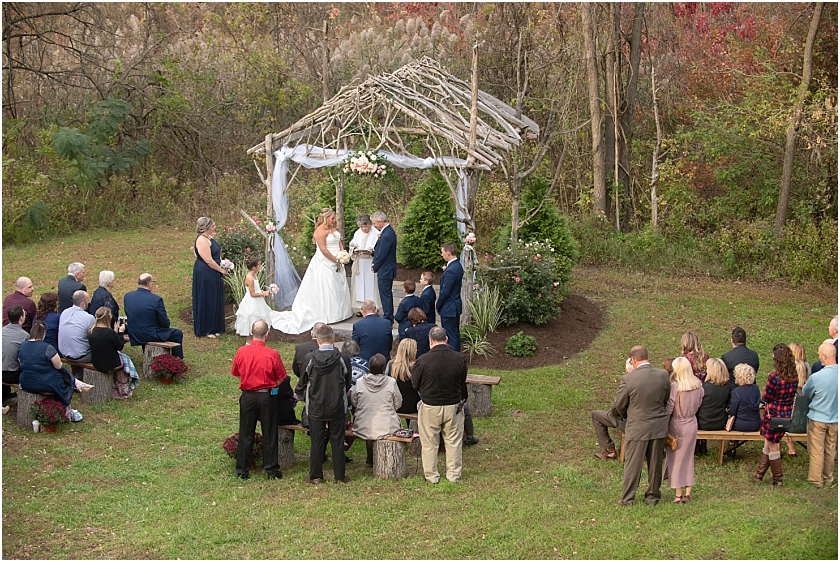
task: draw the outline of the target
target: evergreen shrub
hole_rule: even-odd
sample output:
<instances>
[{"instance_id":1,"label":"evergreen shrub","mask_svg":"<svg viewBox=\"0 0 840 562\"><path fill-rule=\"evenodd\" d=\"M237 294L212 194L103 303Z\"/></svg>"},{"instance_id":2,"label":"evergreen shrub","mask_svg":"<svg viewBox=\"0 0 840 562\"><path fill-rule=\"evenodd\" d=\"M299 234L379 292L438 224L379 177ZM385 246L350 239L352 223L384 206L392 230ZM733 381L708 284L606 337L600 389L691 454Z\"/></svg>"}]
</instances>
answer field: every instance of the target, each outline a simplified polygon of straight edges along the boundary
<instances>
[{"instance_id":1,"label":"evergreen shrub","mask_svg":"<svg viewBox=\"0 0 840 562\"><path fill-rule=\"evenodd\" d=\"M537 344L536 339L532 336L523 334L520 330L517 334L508 338L505 344L505 352L510 355L516 357L525 357L532 356L537 349Z\"/></svg>"},{"instance_id":2,"label":"evergreen shrub","mask_svg":"<svg viewBox=\"0 0 840 562\"><path fill-rule=\"evenodd\" d=\"M397 253L398 261L408 268L438 269L443 265L440 250L441 243L454 241L457 245L460 241L455 218L455 205L446 181L437 169L433 169L418 185L416 194L409 204L400 226Z\"/></svg>"}]
</instances>

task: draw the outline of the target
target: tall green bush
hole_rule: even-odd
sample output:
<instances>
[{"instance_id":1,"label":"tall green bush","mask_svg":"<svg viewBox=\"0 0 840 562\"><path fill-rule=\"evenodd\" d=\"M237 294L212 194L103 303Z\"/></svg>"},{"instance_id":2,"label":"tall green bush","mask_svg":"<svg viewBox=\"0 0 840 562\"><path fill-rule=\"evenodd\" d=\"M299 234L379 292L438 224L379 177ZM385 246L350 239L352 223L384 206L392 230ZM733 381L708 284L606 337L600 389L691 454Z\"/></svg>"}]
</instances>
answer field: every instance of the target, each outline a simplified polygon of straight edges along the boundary
<instances>
[{"instance_id":1,"label":"tall green bush","mask_svg":"<svg viewBox=\"0 0 840 562\"><path fill-rule=\"evenodd\" d=\"M445 242L459 242L454 202L447 183L438 170L434 169L422 180L414 197L410 202L400 226L400 235L398 239L397 255L399 262L409 268L437 269L443 265L439 247Z\"/></svg>"},{"instance_id":2,"label":"tall green bush","mask_svg":"<svg viewBox=\"0 0 840 562\"><path fill-rule=\"evenodd\" d=\"M556 252L568 257L574 265L579 256L579 246L572 235L568 220L553 200L543 201L549 184L539 177L530 182L524 187L521 199L520 219L529 216L534 210L539 209L529 221L519 229L518 239L523 242L550 240ZM509 212L506 221L496 232L493 242L494 251L502 250L511 243L511 216Z\"/></svg>"}]
</instances>

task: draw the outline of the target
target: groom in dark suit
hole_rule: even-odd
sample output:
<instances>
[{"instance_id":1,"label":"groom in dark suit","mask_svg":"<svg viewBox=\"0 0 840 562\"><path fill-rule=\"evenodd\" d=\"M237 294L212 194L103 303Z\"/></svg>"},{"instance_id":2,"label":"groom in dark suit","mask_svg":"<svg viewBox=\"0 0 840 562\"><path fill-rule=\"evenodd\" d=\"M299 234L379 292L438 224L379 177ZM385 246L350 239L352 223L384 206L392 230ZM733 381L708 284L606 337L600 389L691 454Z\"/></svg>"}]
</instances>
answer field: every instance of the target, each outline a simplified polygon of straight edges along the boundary
<instances>
[{"instance_id":1,"label":"groom in dark suit","mask_svg":"<svg viewBox=\"0 0 840 562\"><path fill-rule=\"evenodd\" d=\"M634 370L623 376L619 384L615 400L610 413L619 418L626 418L625 437L625 460L622 498L618 503L622 505L633 505L641 474L643 461L647 460L647 468L649 484L645 494L645 502L650 505L655 505L661 497L662 468L665 438L668 433L669 419L666 409L670 394L670 385L668 371L651 367L646 348L642 346L634 346L630 351L630 360Z\"/></svg>"},{"instance_id":2,"label":"groom in dark suit","mask_svg":"<svg viewBox=\"0 0 840 562\"><path fill-rule=\"evenodd\" d=\"M396 254L397 242L396 235L385 214L378 210L370 216L373 224L380 232L379 238L374 248L374 253L372 265L372 271L377 275L383 318L394 324L393 292L392 285L396 276L397 268Z\"/></svg>"},{"instance_id":3,"label":"groom in dark suit","mask_svg":"<svg viewBox=\"0 0 840 562\"><path fill-rule=\"evenodd\" d=\"M437 310L441 320L441 326L446 332L449 345L456 351L461 352L460 323L460 317L462 310L461 290L464 270L457 256L457 246L451 242L441 244L441 252L443 259L447 262L440 281L440 289L436 305Z\"/></svg>"},{"instance_id":4,"label":"groom in dark suit","mask_svg":"<svg viewBox=\"0 0 840 562\"><path fill-rule=\"evenodd\" d=\"M137 290L124 294L124 307L128 320L128 335L132 346L142 345L145 349L145 344L149 342L160 342L169 341L182 344L183 340L183 332L176 328L171 328L162 297L151 292L155 282L150 273L144 273L139 277ZM172 355L183 359L183 346L180 345L172 349Z\"/></svg>"}]
</instances>

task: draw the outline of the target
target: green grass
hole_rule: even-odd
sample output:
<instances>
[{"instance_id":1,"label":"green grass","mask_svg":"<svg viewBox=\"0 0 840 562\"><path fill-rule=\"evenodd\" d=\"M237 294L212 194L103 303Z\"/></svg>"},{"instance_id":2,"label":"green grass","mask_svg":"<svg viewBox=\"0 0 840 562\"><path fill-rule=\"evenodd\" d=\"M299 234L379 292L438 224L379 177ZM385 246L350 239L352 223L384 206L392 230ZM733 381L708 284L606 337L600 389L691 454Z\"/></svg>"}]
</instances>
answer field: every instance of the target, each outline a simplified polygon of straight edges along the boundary
<instances>
[{"instance_id":1,"label":"green grass","mask_svg":"<svg viewBox=\"0 0 840 562\"><path fill-rule=\"evenodd\" d=\"M143 270L155 274L174 324L185 329L185 355L191 367L186 384L166 386L142 381L132 399L92 407L80 404L85 421L61 426L55 436L19 430L10 414L3 417L3 558L333 559L592 558L838 559L837 489L815 490L807 484L807 457L784 458L785 488L747 483L758 460L760 444L750 442L720 468L713 454L696 460L696 484L690 505L672 505L673 492L664 487L662 505L619 508L622 465L597 461L591 454L598 449L588 412L611 404L628 349L638 342L648 346L654 364L677 353L682 332L695 330L712 357L728 350L727 336L736 323L744 327L760 357L759 385L764 383L772 365L770 351L776 342L803 342L812 361L837 306L836 287L799 291L767 285L576 268L573 290L604 303L609 311L605 327L590 348L560 366L510 372L483 370L480 374L502 376L502 383L494 388L492 416L474 420L481 444L464 451L464 476L461 484L426 485L418 460L408 458L409 477L399 482L371 479L359 443L350 450L349 485L306 486L309 438L297 435L295 464L280 481L267 482L259 470L246 483L234 479L234 462L221 450L221 443L238 428L238 382L229 375L230 361L243 339L231 334L215 340L196 340L176 316L190 301L193 233L188 230L152 230L123 233L95 232L3 251L4 295L20 273L33 278L37 294L54 288L71 260L86 263L89 289L95 286L99 269L113 269L117 275L117 298L132 288ZM274 345L289 365L293 346ZM138 348L128 352L139 365Z\"/></svg>"}]
</instances>

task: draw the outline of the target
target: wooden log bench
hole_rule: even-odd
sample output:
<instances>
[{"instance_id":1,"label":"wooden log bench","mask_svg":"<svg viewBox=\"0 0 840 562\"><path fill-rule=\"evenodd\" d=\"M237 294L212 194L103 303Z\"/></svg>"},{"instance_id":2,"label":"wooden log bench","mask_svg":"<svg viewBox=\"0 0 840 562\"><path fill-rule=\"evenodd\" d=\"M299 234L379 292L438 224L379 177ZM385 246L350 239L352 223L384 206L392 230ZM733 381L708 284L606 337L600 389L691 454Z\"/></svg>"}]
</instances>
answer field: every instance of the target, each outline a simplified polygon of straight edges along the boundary
<instances>
[{"instance_id":1,"label":"wooden log bench","mask_svg":"<svg viewBox=\"0 0 840 562\"><path fill-rule=\"evenodd\" d=\"M34 419L30 412L30 408L33 403L48 397L57 399L56 395L52 393L39 394L37 393L30 393L20 389L18 390L16 424L23 429L32 431L32 423Z\"/></svg>"},{"instance_id":2,"label":"wooden log bench","mask_svg":"<svg viewBox=\"0 0 840 562\"><path fill-rule=\"evenodd\" d=\"M373 477L383 479L391 479L404 478L407 472L405 458L406 445L416 440L415 438L405 438L390 436L375 441L373 455L374 462L373 469ZM294 433L298 431L309 432L308 428L295 424L296 425L278 425L278 462L281 470L291 467L294 463ZM355 436L351 428L347 428L344 436L351 437ZM333 455L338 454L334 450ZM340 453L344 453L343 449Z\"/></svg>"},{"instance_id":3,"label":"wooden log bench","mask_svg":"<svg viewBox=\"0 0 840 562\"><path fill-rule=\"evenodd\" d=\"M697 435L698 440L702 439L716 441L720 442L718 457L718 464L722 466L724 455L728 441L764 441L764 437L757 431L751 432L729 431L723 430L698 430ZM785 435L790 437L795 441L807 441L807 434L801 433L786 433ZM622 432L619 459L624 463L625 436Z\"/></svg>"},{"instance_id":4,"label":"wooden log bench","mask_svg":"<svg viewBox=\"0 0 840 562\"><path fill-rule=\"evenodd\" d=\"M418 413L398 413L399 418L409 420L408 429L414 433L418 433L419 430L418 425ZM420 439L418 438L413 440L407 447L407 453L414 457L420 457L422 450Z\"/></svg>"},{"instance_id":5,"label":"wooden log bench","mask_svg":"<svg viewBox=\"0 0 840 562\"><path fill-rule=\"evenodd\" d=\"M61 360L69 366L83 369L82 381L95 387L88 392L80 393L82 402L89 405L93 405L107 402L113 399L114 374L116 370L112 370L105 373L96 370L92 363L83 363L64 358Z\"/></svg>"},{"instance_id":6,"label":"wooden log bench","mask_svg":"<svg viewBox=\"0 0 840 562\"><path fill-rule=\"evenodd\" d=\"M155 380L156 376L151 367L152 362L156 356L166 353L171 354L173 349L181 345L174 342L148 342L145 345L142 375L145 380Z\"/></svg>"},{"instance_id":7,"label":"wooden log bench","mask_svg":"<svg viewBox=\"0 0 840 562\"><path fill-rule=\"evenodd\" d=\"M492 387L500 383L500 377L468 374L466 379L468 391L468 402L472 417L486 417L490 415L491 411L491 401Z\"/></svg>"}]
</instances>

